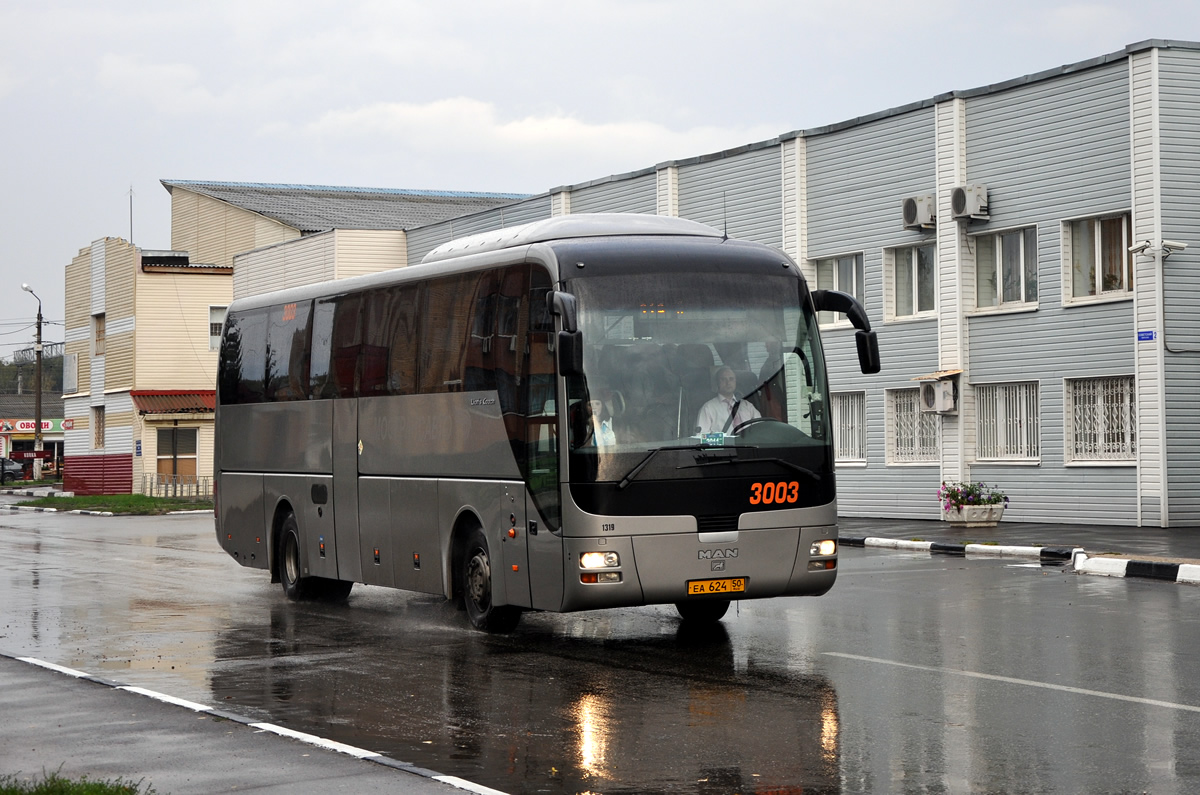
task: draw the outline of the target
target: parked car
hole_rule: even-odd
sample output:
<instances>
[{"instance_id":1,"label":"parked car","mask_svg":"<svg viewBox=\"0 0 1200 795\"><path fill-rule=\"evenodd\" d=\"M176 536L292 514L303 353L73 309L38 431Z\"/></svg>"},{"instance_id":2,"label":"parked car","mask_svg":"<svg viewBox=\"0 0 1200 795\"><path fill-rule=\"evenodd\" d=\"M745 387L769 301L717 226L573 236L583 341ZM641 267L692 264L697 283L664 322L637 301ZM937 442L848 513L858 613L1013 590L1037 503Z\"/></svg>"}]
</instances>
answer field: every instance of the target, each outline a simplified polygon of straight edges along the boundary
<instances>
[{"instance_id":1,"label":"parked car","mask_svg":"<svg viewBox=\"0 0 1200 795\"><path fill-rule=\"evenodd\" d=\"M24 478L24 465L8 458L0 458L0 483L6 484L13 481Z\"/></svg>"}]
</instances>

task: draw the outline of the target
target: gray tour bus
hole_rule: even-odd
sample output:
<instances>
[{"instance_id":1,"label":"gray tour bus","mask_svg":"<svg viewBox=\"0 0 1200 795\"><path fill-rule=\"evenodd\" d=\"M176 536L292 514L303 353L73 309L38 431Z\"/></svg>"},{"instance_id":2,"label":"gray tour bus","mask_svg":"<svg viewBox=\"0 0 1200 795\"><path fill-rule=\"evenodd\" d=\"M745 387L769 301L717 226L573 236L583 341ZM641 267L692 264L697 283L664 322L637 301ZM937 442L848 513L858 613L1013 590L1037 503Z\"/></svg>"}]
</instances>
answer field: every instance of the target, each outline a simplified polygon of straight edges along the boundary
<instances>
[{"instance_id":1,"label":"gray tour bus","mask_svg":"<svg viewBox=\"0 0 1200 795\"><path fill-rule=\"evenodd\" d=\"M615 214L566 216L455 240L429 253L420 265L234 300L228 310L220 353L215 447L216 531L222 547L242 565L268 570L290 598L345 599L356 582L461 598L474 627L508 632L526 609L562 611L673 603L685 621L719 621L731 600L826 593L837 578L837 538L833 440L817 311L845 312L855 327L861 369L879 372L878 345L860 303L845 293L809 289L796 263L768 246L729 239L711 227L677 218Z\"/></svg>"}]
</instances>

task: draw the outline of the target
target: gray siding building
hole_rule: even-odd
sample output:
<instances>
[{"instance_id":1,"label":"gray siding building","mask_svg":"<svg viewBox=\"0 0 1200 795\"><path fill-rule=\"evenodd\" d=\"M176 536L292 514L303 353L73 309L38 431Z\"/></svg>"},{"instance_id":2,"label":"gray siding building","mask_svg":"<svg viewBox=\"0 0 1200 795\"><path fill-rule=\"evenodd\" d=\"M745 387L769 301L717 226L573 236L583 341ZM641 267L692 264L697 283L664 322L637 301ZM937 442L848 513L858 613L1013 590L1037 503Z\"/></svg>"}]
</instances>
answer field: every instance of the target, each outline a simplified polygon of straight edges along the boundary
<instances>
[{"instance_id":1,"label":"gray siding building","mask_svg":"<svg viewBox=\"0 0 1200 795\"><path fill-rule=\"evenodd\" d=\"M571 186L474 214L407 230L408 263L454 237L571 212L638 212L687 217L781 249L802 265L813 285L851 291L863 300L879 336L884 367L878 376L863 376L857 370L852 328L832 317L826 327L842 516L936 519L941 513L935 494L941 481L982 480L1010 494L1009 518L1017 521L1176 526L1200 524L1200 193L1200 43L1153 40L1132 45L1119 52L991 86L954 92L831 126L787 133L772 140Z\"/></svg>"}]
</instances>

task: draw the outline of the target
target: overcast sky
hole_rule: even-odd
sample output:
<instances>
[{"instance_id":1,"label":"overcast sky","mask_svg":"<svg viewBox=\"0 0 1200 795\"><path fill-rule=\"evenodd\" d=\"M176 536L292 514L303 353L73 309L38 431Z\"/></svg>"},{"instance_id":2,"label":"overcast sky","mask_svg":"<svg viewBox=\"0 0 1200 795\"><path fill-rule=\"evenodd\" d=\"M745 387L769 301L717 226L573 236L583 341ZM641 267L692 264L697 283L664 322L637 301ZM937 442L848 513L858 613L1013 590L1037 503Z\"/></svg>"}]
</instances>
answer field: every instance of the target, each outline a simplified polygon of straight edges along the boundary
<instances>
[{"instance_id":1,"label":"overcast sky","mask_svg":"<svg viewBox=\"0 0 1200 795\"><path fill-rule=\"evenodd\" d=\"M79 249L104 236L130 237L130 190L133 194L132 241L144 248L169 248L169 196L158 182L163 178L532 193L767 139L788 131L818 127L959 89L973 88L1110 53L1149 38L1200 41L1200 4L1195 0L950 2L946 0L636 1L287 0L185 3L0 1L0 358L32 343L36 301L20 287L27 281L43 300L47 341L62 341L64 269Z\"/></svg>"}]
</instances>

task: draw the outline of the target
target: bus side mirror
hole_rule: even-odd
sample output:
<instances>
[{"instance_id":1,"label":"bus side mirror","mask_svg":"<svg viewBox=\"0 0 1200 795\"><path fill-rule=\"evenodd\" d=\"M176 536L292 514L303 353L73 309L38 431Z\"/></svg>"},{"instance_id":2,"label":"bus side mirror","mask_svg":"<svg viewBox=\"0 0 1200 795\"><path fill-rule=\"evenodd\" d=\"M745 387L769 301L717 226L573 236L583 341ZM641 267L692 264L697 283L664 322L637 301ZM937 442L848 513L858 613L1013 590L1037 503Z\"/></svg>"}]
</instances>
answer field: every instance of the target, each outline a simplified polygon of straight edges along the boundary
<instances>
[{"instance_id":1,"label":"bus side mirror","mask_svg":"<svg viewBox=\"0 0 1200 795\"><path fill-rule=\"evenodd\" d=\"M856 344L861 372L865 374L876 374L880 372L881 366L877 337L874 331L861 331L856 331Z\"/></svg>"},{"instance_id":2,"label":"bus side mirror","mask_svg":"<svg viewBox=\"0 0 1200 795\"><path fill-rule=\"evenodd\" d=\"M557 335L557 344L556 344L559 374L563 376L574 376L583 374L583 342L582 333L578 331L560 331Z\"/></svg>"},{"instance_id":3,"label":"bus side mirror","mask_svg":"<svg viewBox=\"0 0 1200 795\"><path fill-rule=\"evenodd\" d=\"M860 302L850 294L834 290L814 290L811 295L816 311L831 311L844 313L856 329L856 343L861 371L865 374L875 374L880 372L881 364L876 333L872 331L865 310Z\"/></svg>"},{"instance_id":4,"label":"bus side mirror","mask_svg":"<svg viewBox=\"0 0 1200 795\"><path fill-rule=\"evenodd\" d=\"M578 331L576 300L573 295L559 291L553 290L546 293L547 308L550 313L561 318L563 331L574 332Z\"/></svg>"}]
</instances>

